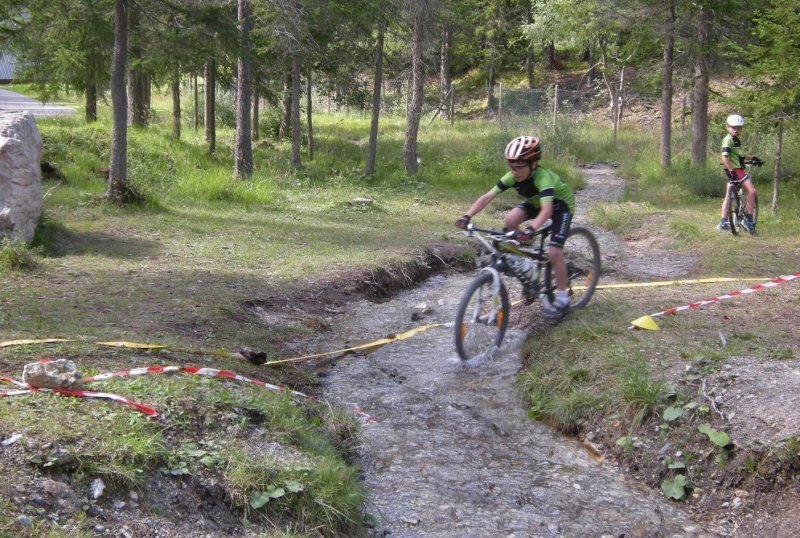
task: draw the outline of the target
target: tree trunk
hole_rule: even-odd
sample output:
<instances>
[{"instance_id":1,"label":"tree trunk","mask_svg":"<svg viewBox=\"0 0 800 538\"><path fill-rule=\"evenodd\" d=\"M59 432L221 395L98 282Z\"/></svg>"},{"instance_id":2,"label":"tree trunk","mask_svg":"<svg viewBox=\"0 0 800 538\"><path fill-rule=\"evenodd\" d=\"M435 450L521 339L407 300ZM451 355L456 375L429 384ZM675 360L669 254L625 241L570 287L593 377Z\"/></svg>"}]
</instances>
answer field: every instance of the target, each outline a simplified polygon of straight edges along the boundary
<instances>
[{"instance_id":1,"label":"tree trunk","mask_svg":"<svg viewBox=\"0 0 800 538\"><path fill-rule=\"evenodd\" d=\"M172 114L172 137L177 140L181 138L181 108L180 85L180 72L179 67L176 66L173 80L171 85L173 109Z\"/></svg>"},{"instance_id":2,"label":"tree trunk","mask_svg":"<svg viewBox=\"0 0 800 538\"><path fill-rule=\"evenodd\" d=\"M776 146L773 171L773 198L771 208L772 215L776 214L778 205L779 185L779 181L781 173L781 163L784 127L784 115L782 110L778 122L778 126L776 138Z\"/></svg>"},{"instance_id":3,"label":"tree trunk","mask_svg":"<svg viewBox=\"0 0 800 538\"><path fill-rule=\"evenodd\" d=\"M210 156L215 153L216 132L215 112L216 60L210 60L205 64L204 71L204 132L207 145L207 152Z\"/></svg>"},{"instance_id":4,"label":"tree trunk","mask_svg":"<svg viewBox=\"0 0 800 538\"><path fill-rule=\"evenodd\" d=\"M378 25L378 37L375 54L375 70L372 101L372 113L367 155L365 169L365 175L370 176L374 174L375 168L377 150L378 126L380 113L381 93L383 81L383 69L382 65L384 42L385 24L381 20Z\"/></svg>"},{"instance_id":5,"label":"tree trunk","mask_svg":"<svg viewBox=\"0 0 800 538\"><path fill-rule=\"evenodd\" d=\"M142 48L138 43L138 33L140 15L138 9L134 8L129 10L128 28L128 33L131 40L130 55L133 61L128 78L128 124L137 127L146 127L147 123L146 119L145 106L144 73L141 64L143 56Z\"/></svg>"},{"instance_id":6,"label":"tree trunk","mask_svg":"<svg viewBox=\"0 0 800 538\"><path fill-rule=\"evenodd\" d=\"M548 69L552 71L556 69L556 64L555 49L554 42L550 41L547 45L546 50L548 62Z\"/></svg>"},{"instance_id":7,"label":"tree trunk","mask_svg":"<svg viewBox=\"0 0 800 538\"><path fill-rule=\"evenodd\" d=\"M493 59L490 59L487 87L487 116L492 117L497 107L496 102L495 94L494 92L496 80L496 67Z\"/></svg>"},{"instance_id":8,"label":"tree trunk","mask_svg":"<svg viewBox=\"0 0 800 538\"><path fill-rule=\"evenodd\" d=\"M613 138L616 142L619 129L620 129L624 106L624 79L625 67L623 66L620 71L620 79L618 91L616 97L616 103L613 127Z\"/></svg>"},{"instance_id":9,"label":"tree trunk","mask_svg":"<svg viewBox=\"0 0 800 538\"><path fill-rule=\"evenodd\" d=\"M127 67L127 28L128 6L127 0L115 0L115 35L112 62L111 82L112 104L112 130L108 184L106 196L110 200L118 203L123 202L127 194L127 100L125 78Z\"/></svg>"},{"instance_id":10,"label":"tree trunk","mask_svg":"<svg viewBox=\"0 0 800 538\"><path fill-rule=\"evenodd\" d=\"M143 70L142 89L143 114L145 123L145 126L149 124L150 116L150 112L152 108L151 97L152 81L152 77L150 72Z\"/></svg>"},{"instance_id":11,"label":"tree trunk","mask_svg":"<svg viewBox=\"0 0 800 538\"><path fill-rule=\"evenodd\" d=\"M693 166L704 166L706 162L707 142L708 103L709 87L709 76L707 64L708 46L710 41L709 34L711 26L712 12L709 7L703 6L699 15L697 30L697 44L698 48L694 63L694 79L692 101L692 136L691 161Z\"/></svg>"},{"instance_id":12,"label":"tree trunk","mask_svg":"<svg viewBox=\"0 0 800 538\"><path fill-rule=\"evenodd\" d=\"M307 105L306 117L307 121L307 155L310 162L314 157L314 142L313 119L312 75L313 73L310 61L307 71L306 89Z\"/></svg>"},{"instance_id":13,"label":"tree trunk","mask_svg":"<svg viewBox=\"0 0 800 538\"><path fill-rule=\"evenodd\" d=\"M529 42L526 48L526 71L529 89L534 89L534 51L531 43ZM529 1L526 6L526 21L529 26L533 23L532 10L532 6Z\"/></svg>"},{"instance_id":14,"label":"tree trunk","mask_svg":"<svg viewBox=\"0 0 800 538\"><path fill-rule=\"evenodd\" d=\"M290 69L284 82L283 99L283 110L278 131L278 140L281 141L286 137L289 127L291 115L291 69ZM337 112L339 109L337 99Z\"/></svg>"},{"instance_id":15,"label":"tree trunk","mask_svg":"<svg viewBox=\"0 0 800 538\"><path fill-rule=\"evenodd\" d=\"M291 167L295 170L300 169L302 165L301 160L301 134L300 109L301 77L300 52L298 43L293 43L291 54L291 106L292 144Z\"/></svg>"},{"instance_id":16,"label":"tree trunk","mask_svg":"<svg viewBox=\"0 0 800 538\"><path fill-rule=\"evenodd\" d=\"M250 27L251 5L250 0L238 0L238 25L239 33L242 43L242 49L237 64L236 109L236 131L234 155L234 177L238 179L245 179L251 177L253 170L253 164L251 130L251 96L250 45Z\"/></svg>"},{"instance_id":17,"label":"tree trunk","mask_svg":"<svg viewBox=\"0 0 800 538\"><path fill-rule=\"evenodd\" d=\"M673 88L672 81L673 77L674 45L674 33L675 13L674 0L667 0L667 18L665 32L664 60L662 78L661 128L660 160L661 166L666 167L671 166L671 141L672 119L672 104Z\"/></svg>"},{"instance_id":18,"label":"tree trunk","mask_svg":"<svg viewBox=\"0 0 800 538\"><path fill-rule=\"evenodd\" d=\"M442 38L440 54L440 93L441 99L445 99L450 90L451 81L450 70L450 57L451 33L449 25L445 24L442 29ZM443 113L443 117L448 117L449 113L445 110Z\"/></svg>"},{"instance_id":19,"label":"tree trunk","mask_svg":"<svg viewBox=\"0 0 800 538\"><path fill-rule=\"evenodd\" d=\"M198 81L197 74L193 72L192 76L192 80L194 100L194 130L197 131L199 123L199 106L198 101L199 97L198 90Z\"/></svg>"},{"instance_id":20,"label":"tree trunk","mask_svg":"<svg viewBox=\"0 0 800 538\"><path fill-rule=\"evenodd\" d=\"M411 100L407 114L407 128L405 137L403 155L404 169L409 173L416 175L418 170L417 139L424 96L424 86L423 53L425 16L428 8L428 0L418 0L414 7L413 21L412 70L412 91Z\"/></svg>"},{"instance_id":21,"label":"tree trunk","mask_svg":"<svg viewBox=\"0 0 800 538\"><path fill-rule=\"evenodd\" d=\"M587 84L589 88L592 88L595 78L596 67L595 65L596 61L596 57L595 44L592 40L588 46L588 59Z\"/></svg>"},{"instance_id":22,"label":"tree trunk","mask_svg":"<svg viewBox=\"0 0 800 538\"><path fill-rule=\"evenodd\" d=\"M95 82L91 77L87 77L85 93L85 122L90 123L97 121L97 86Z\"/></svg>"},{"instance_id":23,"label":"tree trunk","mask_svg":"<svg viewBox=\"0 0 800 538\"><path fill-rule=\"evenodd\" d=\"M260 122L260 96L258 90L254 89L253 94L253 100L252 123L252 139L255 141L259 139L260 135L259 120Z\"/></svg>"}]
</instances>

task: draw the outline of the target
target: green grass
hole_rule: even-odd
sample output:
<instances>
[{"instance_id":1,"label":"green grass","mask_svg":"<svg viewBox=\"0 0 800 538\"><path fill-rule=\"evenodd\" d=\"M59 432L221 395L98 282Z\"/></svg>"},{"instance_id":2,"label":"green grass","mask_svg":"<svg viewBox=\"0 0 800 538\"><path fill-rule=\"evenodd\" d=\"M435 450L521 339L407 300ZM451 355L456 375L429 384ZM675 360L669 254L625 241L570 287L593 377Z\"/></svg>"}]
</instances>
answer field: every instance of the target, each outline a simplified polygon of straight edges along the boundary
<instances>
[{"instance_id":1,"label":"green grass","mask_svg":"<svg viewBox=\"0 0 800 538\"><path fill-rule=\"evenodd\" d=\"M40 120L44 158L59 167L67 179L46 182L45 207L33 248L7 243L0 250L0 339L70 337L72 342L0 349L5 374L43 356L75 358L84 372L191 360L181 353L99 349L94 342L119 340L165 344L179 350L230 350L243 345L265 350L271 358L285 358L287 343L317 330L313 324L299 327L288 319L256 320L247 307L331 276L413 260L428 243L455 239L452 222L505 171L501 148L523 125L502 126L481 120L438 121L420 130L420 172L411 177L402 170L403 118L382 118L376 174L364 178L363 163L369 124L361 115L317 114L315 159L292 171L288 143L275 141L254 148L255 175L244 182L232 178L232 130L220 128L216 154L208 157L202 133L185 125L181 141L171 139L165 96L158 96L153 127L129 130L129 180L145 198L141 204L119 208L103 201L109 154L110 119L104 107L96 124L85 125L79 117ZM346 412L216 380L179 376L114 380L101 386L157 408L169 426L169 431L116 404L94 405L42 394L10 401L0 416L4 431L27 428L41 447L54 440L76 457L75 477L104 476L119 484L138 484L144 473L208 473L226 481L229 501L253 523L275 518L292 522L288 532L346 534L361 523L363 494L352 463L359 441L358 426ZM655 136L623 129L615 145L607 128L579 125L566 118L555 134L545 129L546 118L540 118L545 164L578 189L585 183L573 165L586 161L616 162L627 186L623 201L590 207L592 225L614 230L627 238L660 237L669 249L700 252L697 276L795 272L800 202L793 157L789 158L777 214L767 212L770 183L758 180L762 199L761 238L722 239L713 229L719 210L719 198L697 196L691 179L699 176L685 165L686 141L678 136L674 169L660 169ZM627 323L653 307L652 292L598 292L590 307L531 340L529 366L519 380L531 398L530 415L573 433L601 413L637 423L658 412L672 393L661 373L683 358L662 350L679 346L698 358L717 336L714 323L672 322L698 337L686 338L628 332ZM200 364L229 369L308 391L316 390L316 380L293 369L263 369L202 352L192 357ZM732 337L737 350L769 342L774 352L763 360L782 360L796 352L789 337L760 322L753 329L757 342ZM509 195L479 216L478 222L496 226L501 209L516 201ZM658 296L663 304L685 300L685 290L669 290ZM370 197L373 205L351 206L353 197Z\"/></svg>"},{"instance_id":2,"label":"green grass","mask_svg":"<svg viewBox=\"0 0 800 538\"><path fill-rule=\"evenodd\" d=\"M760 321L760 317L793 319L791 302L772 301L767 298L748 304L747 312L732 311L729 304L719 305L726 318L702 322L703 316L677 316L668 322L679 327L676 334L625 331L630 321L657 309L685 304L688 296L696 300L730 291L737 284L728 284L712 289L681 290L659 289L599 291L588 309L541 335L535 335L528 351L530 365L519 378L531 399L530 415L566 431L577 431L593 417L604 416L610 421L619 420L632 431L665 406L675 391L668 383L671 368L690 357L705 365L720 364L739 353L760 356L766 361L796 356L791 334L782 333L779 325ZM761 206L758 237L734 237L713 230L718 220L724 181L717 165L710 156L707 168L697 171L688 166L687 133L677 133L674 147L675 165L667 170L660 166L657 134L623 129L617 146L612 146L607 128L582 126L582 159L598 161L616 161L625 183L625 194L619 202L596 204L588 210L594 225L613 231L629 241L654 241L666 250L691 251L698 260L689 277L736 276L772 277L796 271L800 212L797 158L786 148L785 177L781 179L778 210L771 214L772 186L767 168L755 171ZM755 341L741 339L734 316L747 326L756 323ZM755 151L763 156L773 152L769 138L761 137ZM719 332L729 335L723 355L715 351L719 346ZM797 141L794 131L787 139Z\"/></svg>"}]
</instances>

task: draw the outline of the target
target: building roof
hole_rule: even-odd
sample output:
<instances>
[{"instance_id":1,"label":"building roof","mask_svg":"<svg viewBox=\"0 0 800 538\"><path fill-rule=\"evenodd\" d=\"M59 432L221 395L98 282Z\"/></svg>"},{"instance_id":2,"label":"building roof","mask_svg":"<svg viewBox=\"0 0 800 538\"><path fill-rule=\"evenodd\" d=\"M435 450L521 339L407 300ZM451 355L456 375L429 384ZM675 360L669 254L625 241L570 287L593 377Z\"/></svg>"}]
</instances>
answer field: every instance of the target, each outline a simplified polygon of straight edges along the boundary
<instances>
[{"instance_id":1,"label":"building roof","mask_svg":"<svg viewBox=\"0 0 800 538\"><path fill-rule=\"evenodd\" d=\"M15 63L15 59L13 55L5 53L0 53L0 82L10 82L14 77Z\"/></svg>"}]
</instances>

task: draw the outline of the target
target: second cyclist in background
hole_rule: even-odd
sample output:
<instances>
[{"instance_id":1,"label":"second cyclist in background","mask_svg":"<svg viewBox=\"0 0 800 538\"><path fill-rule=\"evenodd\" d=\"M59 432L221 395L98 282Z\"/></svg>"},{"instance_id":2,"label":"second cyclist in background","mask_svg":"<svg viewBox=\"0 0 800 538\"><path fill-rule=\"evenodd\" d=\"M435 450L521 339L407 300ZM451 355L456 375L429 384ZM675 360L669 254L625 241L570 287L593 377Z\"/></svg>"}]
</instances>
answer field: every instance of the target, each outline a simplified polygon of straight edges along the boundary
<instances>
[{"instance_id":1,"label":"second cyclist in background","mask_svg":"<svg viewBox=\"0 0 800 538\"><path fill-rule=\"evenodd\" d=\"M753 157L749 154L746 154L741 146L739 135L745 122L743 116L736 114L732 114L727 117L726 124L727 133L722 142L721 162L725 169L727 179L741 181L742 187L746 193L746 218L742 224L750 234L755 234L755 223L753 219L753 208L755 203L756 191L752 178L743 181L746 175L744 168L744 161ZM716 226L718 230L726 230L730 228L728 221L728 212L729 200L726 188L726 195L722 203L720 223Z\"/></svg>"},{"instance_id":2,"label":"second cyclist in background","mask_svg":"<svg viewBox=\"0 0 800 538\"><path fill-rule=\"evenodd\" d=\"M504 218L504 231L517 231L517 238L522 242L529 240L548 219L552 219L552 231L549 244L550 262L556 278L556 293L554 302L545 309L545 316L552 318L561 318L568 312L567 270L562 248L569 232L572 216L575 210L575 203L572 191L557 174L539 165L542 149L538 138L531 136L519 136L508 143L504 152L510 171L503 176L493 188L478 198L455 224L459 228L465 228L472 218L483 209L499 194L511 188L515 189L524 200L508 212ZM524 232L519 230L520 225L531 219L529 226Z\"/></svg>"}]
</instances>

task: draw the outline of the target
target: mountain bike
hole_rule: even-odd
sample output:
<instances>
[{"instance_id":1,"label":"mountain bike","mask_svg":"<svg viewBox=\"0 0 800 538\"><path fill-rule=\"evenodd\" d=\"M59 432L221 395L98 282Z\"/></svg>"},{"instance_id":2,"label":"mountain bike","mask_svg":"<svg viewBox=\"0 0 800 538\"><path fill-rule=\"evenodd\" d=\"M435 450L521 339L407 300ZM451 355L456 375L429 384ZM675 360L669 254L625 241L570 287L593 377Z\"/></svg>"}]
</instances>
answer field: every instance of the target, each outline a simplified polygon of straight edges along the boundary
<instances>
[{"instance_id":1,"label":"mountain bike","mask_svg":"<svg viewBox=\"0 0 800 538\"><path fill-rule=\"evenodd\" d=\"M455 320L455 345L460 359L469 362L491 358L501 345L508 325L510 306L509 297L504 278L514 278L522 284L523 295L527 304L531 304L537 299L546 304L554 302L556 289L555 276L549 262L548 243L552 226L547 226L538 231L531 246L524 246L514 239L514 233L479 228L469 223L464 234L475 239L481 244L482 250L478 260L478 273L467 288L459 304ZM568 273L569 310L580 309L588 304L598 283L601 270L600 250L597 240L588 229L576 226L571 228L563 249Z\"/></svg>"},{"instance_id":2,"label":"mountain bike","mask_svg":"<svg viewBox=\"0 0 800 538\"><path fill-rule=\"evenodd\" d=\"M742 183L751 177L751 169L753 165L760 167L765 162L757 157L745 161L746 175L740 180L730 179L727 187L728 191L727 195L729 200L728 211L728 220L731 232L735 236L740 234L742 228L748 229L743 224L746 217L746 193L742 188ZM758 215L758 198L756 194L752 210L753 223L756 224ZM755 232L750 232L751 236Z\"/></svg>"}]
</instances>

